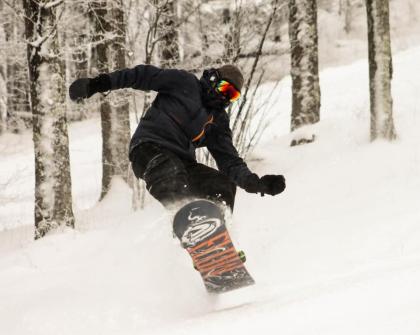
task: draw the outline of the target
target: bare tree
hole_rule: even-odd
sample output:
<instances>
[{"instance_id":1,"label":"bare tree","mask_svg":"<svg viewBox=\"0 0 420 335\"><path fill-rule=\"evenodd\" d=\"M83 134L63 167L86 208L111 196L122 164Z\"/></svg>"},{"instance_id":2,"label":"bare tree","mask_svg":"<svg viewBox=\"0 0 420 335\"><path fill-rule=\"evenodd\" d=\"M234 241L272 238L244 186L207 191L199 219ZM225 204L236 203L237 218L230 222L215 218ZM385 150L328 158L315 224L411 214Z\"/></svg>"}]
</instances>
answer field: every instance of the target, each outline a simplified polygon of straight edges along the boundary
<instances>
[{"instance_id":1,"label":"bare tree","mask_svg":"<svg viewBox=\"0 0 420 335\"><path fill-rule=\"evenodd\" d=\"M371 128L371 141L380 138L391 140L396 139L396 133L394 125L392 105L391 84L393 68L392 67L392 59L389 15L389 0L366 0L368 28L369 64L370 92Z\"/></svg>"},{"instance_id":2,"label":"bare tree","mask_svg":"<svg viewBox=\"0 0 420 335\"><path fill-rule=\"evenodd\" d=\"M201 44L202 66L207 66L209 65L211 61L211 57L209 57L208 52L208 51L210 47L209 38L207 28L204 21L202 11L202 6L199 6L197 11L198 31L199 31Z\"/></svg>"},{"instance_id":3,"label":"bare tree","mask_svg":"<svg viewBox=\"0 0 420 335\"><path fill-rule=\"evenodd\" d=\"M224 38L224 52L222 57L222 61L232 63L236 62L239 56L240 52L240 44L241 34L242 18L243 12L241 4L236 0L234 10L231 10L229 5L223 9L223 16Z\"/></svg>"},{"instance_id":4,"label":"bare tree","mask_svg":"<svg viewBox=\"0 0 420 335\"><path fill-rule=\"evenodd\" d=\"M248 143L246 143L245 130L249 129L249 125L252 120L252 116L254 109L253 103L257 88L258 88L261 83L264 72L259 76L255 89L251 94L251 85L254 78L259 61L262 54L263 47L266 40L269 29L280 6L280 0L274 0L272 3L272 10L266 22L266 25L260 38L250 72L245 82L242 99L237 111L229 114L234 115L232 131L234 136L234 141L237 147L242 148L247 148L247 150L240 150L241 154L246 154L249 149ZM250 101L248 101L249 95L250 97Z\"/></svg>"},{"instance_id":5,"label":"bare tree","mask_svg":"<svg viewBox=\"0 0 420 335\"><path fill-rule=\"evenodd\" d=\"M284 8L285 1L279 0L273 0L262 8L252 4L244 5L245 1L235 0L234 6L225 7L214 15L221 21L219 25L215 25L213 16L206 18L211 21L213 26L224 27L223 32L219 27L218 32L214 32L209 29L203 29L209 38L210 45L222 45L222 54L213 54L209 62L203 65L207 67L218 67L220 62L237 64L244 71L245 82L239 102L227 110L231 120L234 144L242 157L246 156L259 139L267 124L264 116L270 106L267 102L258 103L257 93L265 74L260 63L265 43L268 38L270 28L278 12ZM216 165L207 150L198 150L198 160L202 163L212 166ZM263 14L256 21L251 14L259 10ZM237 25L242 28L235 31ZM203 21L202 26L208 27Z\"/></svg>"},{"instance_id":6,"label":"bare tree","mask_svg":"<svg viewBox=\"0 0 420 335\"><path fill-rule=\"evenodd\" d=\"M161 66L164 68L170 68L180 63L180 59L179 40L177 26L177 0L154 0L160 13L160 19L158 19L158 32L160 41L159 44L159 55Z\"/></svg>"},{"instance_id":7,"label":"bare tree","mask_svg":"<svg viewBox=\"0 0 420 335\"><path fill-rule=\"evenodd\" d=\"M18 0L12 0L9 4L11 12L5 15L4 27L5 39L8 47L4 50L6 58L6 78L7 100L7 128L11 131L17 133L26 127L31 127L31 116L29 99L29 95L27 63L25 49L25 45L23 41L24 29L21 19L16 14L21 8L21 4L18 3Z\"/></svg>"},{"instance_id":8,"label":"bare tree","mask_svg":"<svg viewBox=\"0 0 420 335\"><path fill-rule=\"evenodd\" d=\"M86 17L86 13L88 12L88 2L84 0L74 0L68 3L68 4L65 16L69 18L65 24L67 29L63 33L63 39L66 44L66 52L69 54L66 56L67 64L67 69L69 82L71 82L76 78L85 78L89 76L89 64L90 42L89 35L90 31L89 21ZM88 110L93 108L91 101L86 101L82 104L71 104L71 113L69 113L70 120L81 120L86 118L88 114Z\"/></svg>"},{"instance_id":9,"label":"bare tree","mask_svg":"<svg viewBox=\"0 0 420 335\"><path fill-rule=\"evenodd\" d=\"M111 108L112 106L112 114L110 119L112 131L109 135L109 140L108 147L111 151L111 160L113 168L112 175L121 177L128 183L129 162L128 155L128 151L130 139L129 101L127 92L120 92L113 93ZM126 19L122 0L112 0L111 15L111 30L113 37L111 41L109 50L110 58L110 71L126 68Z\"/></svg>"},{"instance_id":10,"label":"bare tree","mask_svg":"<svg viewBox=\"0 0 420 335\"><path fill-rule=\"evenodd\" d=\"M5 130L6 126L6 116L7 110L6 106L7 102L7 92L5 88L6 86L6 73L7 69L6 64L6 53L5 51L6 47L5 26L5 22L0 25L0 59L5 60L0 62L0 135ZM3 2L0 2L0 15L5 18L4 7Z\"/></svg>"},{"instance_id":11,"label":"bare tree","mask_svg":"<svg viewBox=\"0 0 420 335\"><path fill-rule=\"evenodd\" d=\"M101 73L109 73L109 59L107 50L109 42L107 36L111 29L109 21L107 17L109 15L108 0L93 0L89 2L89 14L92 21L93 31L93 36L92 41L93 45L92 52L92 61L94 72ZM101 117L102 143L102 183L100 200L106 195L109 189L113 171L111 154L107 147L107 138L109 137L111 130L110 116L112 112L110 102L106 99L100 98L99 107Z\"/></svg>"},{"instance_id":12,"label":"bare tree","mask_svg":"<svg viewBox=\"0 0 420 335\"><path fill-rule=\"evenodd\" d=\"M147 8L148 19L147 21L148 27L145 42L145 57L144 64L151 64L154 58L164 68L169 68L178 65L180 61L180 54L178 30L181 24L177 16L177 1L173 0L154 0ZM136 209L143 208L146 195L145 185L143 181L134 180L133 207ZM142 117L150 106L152 97L151 92L144 92L144 99L142 113Z\"/></svg>"},{"instance_id":13,"label":"bare tree","mask_svg":"<svg viewBox=\"0 0 420 335\"><path fill-rule=\"evenodd\" d=\"M274 29L273 40L275 42L281 42L282 40L282 27L288 20L288 7L284 4L284 0L281 2L282 4L273 20L273 31Z\"/></svg>"},{"instance_id":14,"label":"bare tree","mask_svg":"<svg viewBox=\"0 0 420 335\"><path fill-rule=\"evenodd\" d=\"M158 31L160 26L159 22L162 14L162 8L159 4L159 0L154 0L153 4L151 4L146 8L147 18L147 31L145 41L145 51L144 64L150 64L155 56L157 44L160 40ZM138 180L134 175L133 182L133 194L132 201L133 209L137 210L144 207L147 195L145 182L142 179ZM152 99L152 92L143 92L143 107L139 116L136 110L136 119L137 123L140 122L140 118L143 117L148 108L150 107ZM161 33L160 36L164 36ZM133 100L135 101L135 96Z\"/></svg>"},{"instance_id":15,"label":"bare tree","mask_svg":"<svg viewBox=\"0 0 420 335\"><path fill-rule=\"evenodd\" d=\"M101 200L107 194L110 188L112 179L117 176L128 182L128 148L130 132L129 125L129 112L127 99L122 92L113 92L111 105L111 99L103 98L100 101L100 106L102 137L102 177ZM121 0L95 0L90 2L90 16L92 20L94 28L93 49L93 61L98 73L107 73L113 70L125 68L125 20Z\"/></svg>"},{"instance_id":16,"label":"bare tree","mask_svg":"<svg viewBox=\"0 0 420 335\"><path fill-rule=\"evenodd\" d=\"M33 136L35 156L35 239L43 236L49 231L60 226L74 226L74 218L72 208L71 185L67 127L65 105L64 63L61 58L57 35L57 26L59 19L59 10L62 5L61 1L52 2L45 0L23 0L25 15L25 25L30 82L30 89L33 120Z\"/></svg>"},{"instance_id":17,"label":"bare tree","mask_svg":"<svg viewBox=\"0 0 420 335\"><path fill-rule=\"evenodd\" d=\"M293 131L303 126L313 124L320 120L320 92L318 62L318 44L317 21L317 5L316 0L289 0L289 33L291 49L292 102L291 129ZM313 134L307 135L299 134L297 138L292 141L291 146L311 142L316 138Z\"/></svg>"},{"instance_id":18,"label":"bare tree","mask_svg":"<svg viewBox=\"0 0 420 335\"><path fill-rule=\"evenodd\" d=\"M151 2L142 6L138 6L138 0L129 0L124 2L125 5L124 10L128 15L127 20L133 23L127 26L127 37L126 35L128 53L127 64L130 67L137 65L139 61L149 65L152 61L155 47L152 42L154 34L152 29L158 27L152 23L155 22L155 7ZM151 96L151 92L143 92L136 90L131 90L131 109L134 113L137 124L150 104ZM137 210L143 208L147 194L144 181L136 178L130 168L129 182L133 189L132 204L132 209ZM144 56L139 56L143 54L144 52ZM144 34L141 32L147 32Z\"/></svg>"},{"instance_id":19,"label":"bare tree","mask_svg":"<svg viewBox=\"0 0 420 335\"><path fill-rule=\"evenodd\" d=\"M344 27L345 32L348 34L351 32L352 26L352 18L353 20L352 13L353 7L352 0L344 0L345 7L344 8L344 18L345 22Z\"/></svg>"}]
</instances>

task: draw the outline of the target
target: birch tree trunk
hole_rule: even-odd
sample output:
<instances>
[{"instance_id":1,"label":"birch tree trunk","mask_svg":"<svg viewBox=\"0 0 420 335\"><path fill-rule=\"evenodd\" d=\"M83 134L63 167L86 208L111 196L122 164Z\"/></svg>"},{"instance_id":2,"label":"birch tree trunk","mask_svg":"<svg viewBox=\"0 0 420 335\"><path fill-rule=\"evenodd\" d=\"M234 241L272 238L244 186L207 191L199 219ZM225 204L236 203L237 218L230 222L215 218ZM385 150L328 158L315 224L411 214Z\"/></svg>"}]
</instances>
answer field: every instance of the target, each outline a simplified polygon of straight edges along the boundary
<instances>
[{"instance_id":1,"label":"birch tree trunk","mask_svg":"<svg viewBox=\"0 0 420 335\"><path fill-rule=\"evenodd\" d=\"M61 4L49 5L49 1L31 0L23 0L25 15L25 25L30 82L30 91L33 120L33 137L35 156L35 239L43 236L49 231L60 226L67 226L74 227L74 218L72 208L71 183L65 101L64 61L60 60L57 29L57 9Z\"/></svg>"},{"instance_id":2,"label":"birch tree trunk","mask_svg":"<svg viewBox=\"0 0 420 335\"><path fill-rule=\"evenodd\" d=\"M391 89L392 71L392 60L390 30L389 15L389 0L366 0L368 28L369 69L370 89L371 137L372 141L378 138L383 138L388 140L392 140L396 138L396 132L394 127Z\"/></svg>"},{"instance_id":3,"label":"birch tree trunk","mask_svg":"<svg viewBox=\"0 0 420 335\"><path fill-rule=\"evenodd\" d=\"M316 0L289 0L289 34L291 49L292 103L291 130L293 131L303 126L313 124L320 120L320 92L318 66L318 44L317 21L317 5ZM312 134L305 134L294 140L290 145L295 145L312 142L316 137Z\"/></svg>"}]
</instances>

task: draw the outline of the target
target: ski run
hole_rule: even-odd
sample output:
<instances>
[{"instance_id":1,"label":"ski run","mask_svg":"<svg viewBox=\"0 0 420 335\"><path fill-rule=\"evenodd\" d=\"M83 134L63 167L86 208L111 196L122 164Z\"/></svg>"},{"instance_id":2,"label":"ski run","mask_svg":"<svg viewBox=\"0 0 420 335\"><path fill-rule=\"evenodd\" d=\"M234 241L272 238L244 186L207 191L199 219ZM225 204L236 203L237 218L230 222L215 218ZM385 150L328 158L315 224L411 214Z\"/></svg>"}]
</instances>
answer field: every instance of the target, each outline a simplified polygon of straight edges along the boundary
<instances>
[{"instance_id":1,"label":"ski run","mask_svg":"<svg viewBox=\"0 0 420 335\"><path fill-rule=\"evenodd\" d=\"M321 74L321 122L310 129L318 137L313 144L290 148L294 134L289 134L291 97L289 76L281 82L272 101L270 125L248 162L257 173L280 173L286 175L287 191L276 197L261 197L239 191L230 231L237 247L246 251L248 269L257 282L255 286L218 296L208 296L187 254L172 237L170 217L156 201L150 200L144 211L132 212L130 190L122 181L114 180L111 193L100 203L96 203L100 190L101 147L99 118L70 125L72 173L77 229L58 232L36 242L30 242L33 235L33 152L30 132L20 136L7 134L0 137L1 170L0 243L0 334L40 335L147 334L341 334L420 334L420 82L417 75L420 71L420 47L395 54L393 89L395 122L398 138L395 142L369 142L368 65L366 59L344 67L326 69ZM268 92L273 84L267 83L263 91Z\"/></svg>"}]
</instances>

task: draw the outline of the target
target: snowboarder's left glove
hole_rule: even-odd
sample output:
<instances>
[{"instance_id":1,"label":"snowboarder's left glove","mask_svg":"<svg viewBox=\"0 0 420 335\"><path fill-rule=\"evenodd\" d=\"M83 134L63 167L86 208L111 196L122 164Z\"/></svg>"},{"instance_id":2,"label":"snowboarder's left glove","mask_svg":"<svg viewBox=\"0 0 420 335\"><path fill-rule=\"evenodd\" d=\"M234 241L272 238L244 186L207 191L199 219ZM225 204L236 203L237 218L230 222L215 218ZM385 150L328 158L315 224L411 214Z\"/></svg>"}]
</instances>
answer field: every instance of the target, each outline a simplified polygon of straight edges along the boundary
<instances>
[{"instance_id":1,"label":"snowboarder's left glove","mask_svg":"<svg viewBox=\"0 0 420 335\"><path fill-rule=\"evenodd\" d=\"M82 78L78 79L72 83L69 89L69 93L71 100L78 100L82 99L89 98L95 93L104 92L111 90L111 81L110 77L106 74L102 74L94 78Z\"/></svg>"},{"instance_id":2,"label":"snowboarder's left glove","mask_svg":"<svg viewBox=\"0 0 420 335\"><path fill-rule=\"evenodd\" d=\"M263 194L268 194L273 196L283 192L286 186L285 181L285 179L283 175L266 175L260 178L260 184L261 184L259 192Z\"/></svg>"},{"instance_id":3,"label":"snowboarder's left glove","mask_svg":"<svg viewBox=\"0 0 420 335\"><path fill-rule=\"evenodd\" d=\"M251 174L246 180L243 188L244 188L245 191L249 193L259 193L260 191L260 178L255 174Z\"/></svg>"}]
</instances>

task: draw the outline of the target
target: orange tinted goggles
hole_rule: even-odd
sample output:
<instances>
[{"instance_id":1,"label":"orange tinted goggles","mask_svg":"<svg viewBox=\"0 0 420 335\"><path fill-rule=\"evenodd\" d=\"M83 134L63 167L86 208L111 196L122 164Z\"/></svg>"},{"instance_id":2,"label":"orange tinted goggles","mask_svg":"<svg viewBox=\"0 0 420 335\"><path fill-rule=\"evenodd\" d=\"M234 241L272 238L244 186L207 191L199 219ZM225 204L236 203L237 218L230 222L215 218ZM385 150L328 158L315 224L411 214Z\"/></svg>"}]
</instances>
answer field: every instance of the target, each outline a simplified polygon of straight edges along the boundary
<instances>
[{"instance_id":1,"label":"orange tinted goggles","mask_svg":"<svg viewBox=\"0 0 420 335\"><path fill-rule=\"evenodd\" d=\"M232 84L227 81L223 80L222 80L217 84L216 88L217 92L228 98L230 102L234 102L240 98L241 94Z\"/></svg>"}]
</instances>

